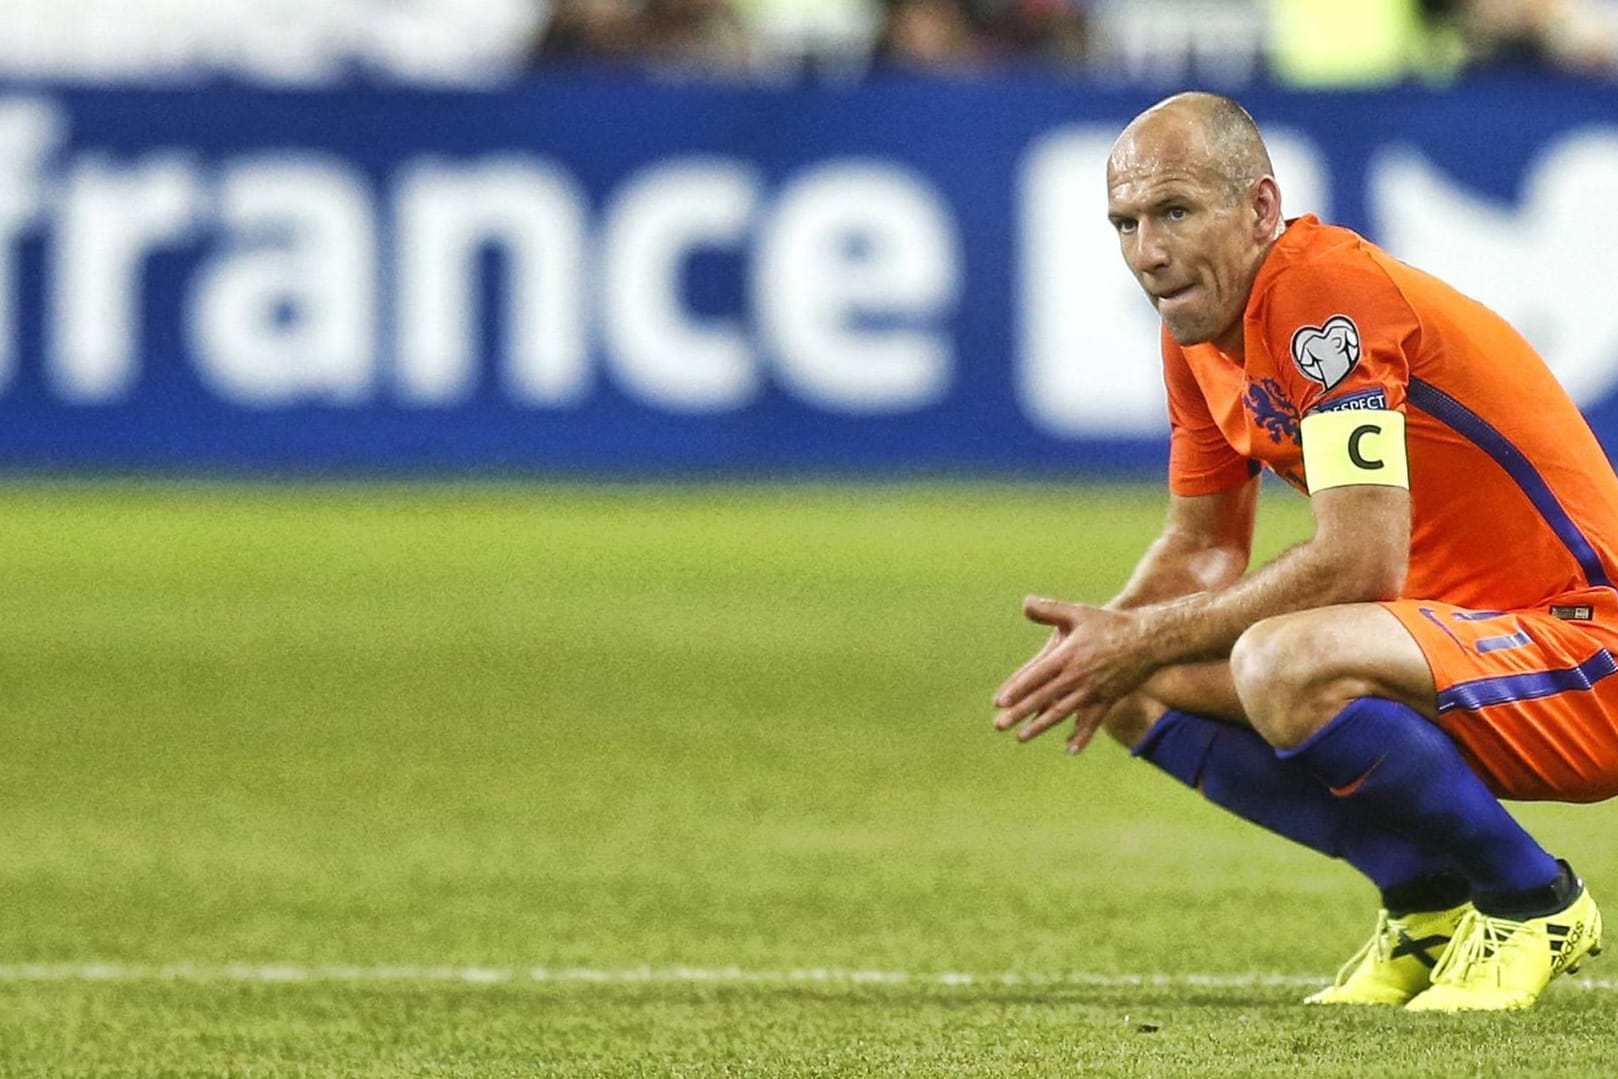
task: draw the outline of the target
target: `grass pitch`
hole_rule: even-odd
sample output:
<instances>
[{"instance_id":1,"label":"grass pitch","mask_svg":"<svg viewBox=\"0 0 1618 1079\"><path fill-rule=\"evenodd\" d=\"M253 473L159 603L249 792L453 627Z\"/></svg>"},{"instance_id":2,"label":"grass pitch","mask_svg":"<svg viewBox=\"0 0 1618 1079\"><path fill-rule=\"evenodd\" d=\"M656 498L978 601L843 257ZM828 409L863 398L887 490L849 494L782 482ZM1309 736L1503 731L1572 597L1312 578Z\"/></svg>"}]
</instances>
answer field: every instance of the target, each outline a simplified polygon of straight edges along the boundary
<instances>
[{"instance_id":1,"label":"grass pitch","mask_svg":"<svg viewBox=\"0 0 1618 1079\"><path fill-rule=\"evenodd\" d=\"M1157 490L941 484L855 487L236 486L111 483L14 484L0 491L5 716L0 733L0 1075L1126 1075L1618 1075L1618 969L1564 980L1528 1015L1441 1017L1307 1011L1295 1003L1369 932L1375 896L1351 871L1232 820L1107 743L1068 760L1056 734L1024 747L990 731L988 694L1043 638L1017 611L1025 591L1099 601L1114 589L1161 521ZM1523 806L1521 816L1605 896L1618 897L1614 807ZM1302 500L1271 490L1260 534L1264 555L1308 533Z\"/></svg>"}]
</instances>

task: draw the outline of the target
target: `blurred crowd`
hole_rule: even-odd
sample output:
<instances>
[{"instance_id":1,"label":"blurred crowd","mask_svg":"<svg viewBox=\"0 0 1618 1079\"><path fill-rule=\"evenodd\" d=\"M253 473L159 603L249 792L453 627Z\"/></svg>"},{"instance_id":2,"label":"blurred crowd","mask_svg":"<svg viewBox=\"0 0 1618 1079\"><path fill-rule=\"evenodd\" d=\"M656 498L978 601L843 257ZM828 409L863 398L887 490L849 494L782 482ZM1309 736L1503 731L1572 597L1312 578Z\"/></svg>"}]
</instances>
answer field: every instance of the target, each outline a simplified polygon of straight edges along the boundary
<instances>
[{"instance_id":1,"label":"blurred crowd","mask_svg":"<svg viewBox=\"0 0 1618 1079\"><path fill-rule=\"evenodd\" d=\"M1418 79L1441 83L1485 69L1522 69L1618 79L1618 0L148 0L0 0L0 80L58 80L94 84L237 80L277 86L322 86L358 82L495 87L533 70L587 67L663 77L756 81L855 78L892 71L920 71L960 77L1012 67L1122 82L1236 87L1263 77L1291 87L1374 85Z\"/></svg>"},{"instance_id":2,"label":"blurred crowd","mask_svg":"<svg viewBox=\"0 0 1618 1079\"><path fill-rule=\"evenodd\" d=\"M1374 85L1417 79L1442 82L1485 69L1528 69L1618 79L1618 0L553 0L528 54L533 67L586 66L641 71L660 76L747 79L856 76L887 70L969 75L990 69L1027 68L1132 80L1198 80L1234 84L1263 76L1287 85L1312 87Z\"/></svg>"}]
</instances>

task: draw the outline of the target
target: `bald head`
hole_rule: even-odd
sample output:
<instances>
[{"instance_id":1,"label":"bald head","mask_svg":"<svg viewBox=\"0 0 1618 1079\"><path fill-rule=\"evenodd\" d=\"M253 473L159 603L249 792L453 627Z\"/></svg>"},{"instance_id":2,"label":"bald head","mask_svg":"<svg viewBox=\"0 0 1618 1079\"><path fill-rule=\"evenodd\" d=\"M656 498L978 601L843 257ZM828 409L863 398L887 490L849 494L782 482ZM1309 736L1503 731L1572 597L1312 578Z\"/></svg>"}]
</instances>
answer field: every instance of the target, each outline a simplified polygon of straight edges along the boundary
<instances>
[{"instance_id":1,"label":"bald head","mask_svg":"<svg viewBox=\"0 0 1618 1079\"><path fill-rule=\"evenodd\" d=\"M1226 96L1203 92L1185 92L1169 97L1137 116L1119 136L1108 163L1109 185L1116 172L1134 171L1169 159L1192 171L1216 177L1227 200L1241 200L1262 177L1273 175L1273 165L1253 117L1236 101Z\"/></svg>"}]
</instances>

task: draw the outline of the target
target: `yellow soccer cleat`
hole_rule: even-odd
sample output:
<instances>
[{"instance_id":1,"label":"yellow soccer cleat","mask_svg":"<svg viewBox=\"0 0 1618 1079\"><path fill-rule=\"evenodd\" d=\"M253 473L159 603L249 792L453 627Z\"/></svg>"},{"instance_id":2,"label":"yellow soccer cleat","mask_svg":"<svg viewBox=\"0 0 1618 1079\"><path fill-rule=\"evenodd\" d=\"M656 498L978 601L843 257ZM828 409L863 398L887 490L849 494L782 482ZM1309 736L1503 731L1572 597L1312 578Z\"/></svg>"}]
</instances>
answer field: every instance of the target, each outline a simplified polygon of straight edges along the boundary
<instances>
[{"instance_id":1,"label":"yellow soccer cleat","mask_svg":"<svg viewBox=\"0 0 1618 1079\"><path fill-rule=\"evenodd\" d=\"M1395 918L1385 909L1380 911L1375 932L1370 941L1341 968L1333 985L1308 996L1303 1003L1314 1005L1403 1005L1430 987L1430 975L1463 920L1475 911L1469 902L1442 911L1417 912Z\"/></svg>"},{"instance_id":2,"label":"yellow soccer cleat","mask_svg":"<svg viewBox=\"0 0 1618 1079\"><path fill-rule=\"evenodd\" d=\"M1557 974L1575 971L1582 959L1600 953L1603 918L1582 882L1572 903L1553 915L1520 921L1489 916L1475 910L1468 914L1432 975L1432 987L1410 1001L1407 1010L1449 1012L1529 1008Z\"/></svg>"}]
</instances>

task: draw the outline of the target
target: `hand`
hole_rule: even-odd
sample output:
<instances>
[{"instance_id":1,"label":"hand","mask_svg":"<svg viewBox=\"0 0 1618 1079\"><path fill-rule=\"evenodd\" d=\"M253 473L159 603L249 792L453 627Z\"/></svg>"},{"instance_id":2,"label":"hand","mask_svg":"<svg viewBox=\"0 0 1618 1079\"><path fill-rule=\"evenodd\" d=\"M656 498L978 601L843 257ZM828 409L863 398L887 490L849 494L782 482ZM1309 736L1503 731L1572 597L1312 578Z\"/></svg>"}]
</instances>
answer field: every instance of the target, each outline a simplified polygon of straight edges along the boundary
<instances>
[{"instance_id":1,"label":"hand","mask_svg":"<svg viewBox=\"0 0 1618 1079\"><path fill-rule=\"evenodd\" d=\"M1137 617L1127 613L1029 596L1023 606L1025 616L1036 623L1053 627L1053 634L1039 652L1013 674L995 693L995 729L1003 731L1019 727L1016 738L1024 743L1073 716L1076 724L1067 744L1068 753L1077 754L1090 742L1105 715L1115 704L1145 681L1156 665L1144 652L1141 628Z\"/></svg>"}]
</instances>

